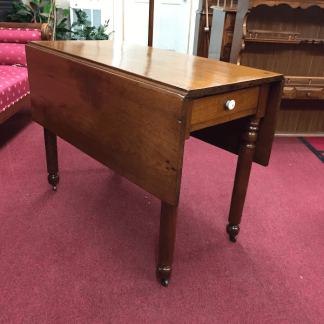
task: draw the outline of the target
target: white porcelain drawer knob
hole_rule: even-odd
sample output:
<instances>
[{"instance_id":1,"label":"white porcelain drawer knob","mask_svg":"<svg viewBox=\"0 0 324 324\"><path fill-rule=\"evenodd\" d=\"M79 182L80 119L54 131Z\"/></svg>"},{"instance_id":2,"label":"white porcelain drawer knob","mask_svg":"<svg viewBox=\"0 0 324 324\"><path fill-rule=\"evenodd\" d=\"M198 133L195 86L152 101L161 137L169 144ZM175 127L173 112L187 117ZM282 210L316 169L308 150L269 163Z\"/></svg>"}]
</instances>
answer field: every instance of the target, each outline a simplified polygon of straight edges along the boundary
<instances>
[{"instance_id":1,"label":"white porcelain drawer knob","mask_svg":"<svg viewBox=\"0 0 324 324\"><path fill-rule=\"evenodd\" d=\"M235 100L230 100L226 102L226 106L229 110L233 110L235 106Z\"/></svg>"}]
</instances>

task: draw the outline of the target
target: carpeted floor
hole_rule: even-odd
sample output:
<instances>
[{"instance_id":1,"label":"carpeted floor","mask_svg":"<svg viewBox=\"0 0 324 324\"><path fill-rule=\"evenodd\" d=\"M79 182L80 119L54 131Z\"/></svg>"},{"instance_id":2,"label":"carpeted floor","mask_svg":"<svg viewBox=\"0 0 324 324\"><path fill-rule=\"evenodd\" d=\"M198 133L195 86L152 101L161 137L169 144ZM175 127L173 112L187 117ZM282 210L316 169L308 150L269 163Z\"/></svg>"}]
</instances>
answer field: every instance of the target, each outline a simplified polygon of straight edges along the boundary
<instances>
[{"instance_id":1,"label":"carpeted floor","mask_svg":"<svg viewBox=\"0 0 324 324\"><path fill-rule=\"evenodd\" d=\"M275 138L270 167L253 166L238 243L230 242L225 231L235 170L236 156L191 138L186 143L173 272L169 287L164 289L155 279L160 203L156 198L111 171L61 140L58 141L59 149L60 182L56 193L47 183L47 178L42 128L31 121L27 112L22 111L0 126L0 225L0 323L46 324L123 323L286 323L323 323L324 313L324 240L322 230L324 224L323 183L324 179L323 164L298 138Z\"/></svg>"},{"instance_id":2,"label":"carpeted floor","mask_svg":"<svg viewBox=\"0 0 324 324\"><path fill-rule=\"evenodd\" d=\"M312 152L324 163L324 137L304 137L306 138L300 137L301 142L305 144L311 151Z\"/></svg>"}]
</instances>

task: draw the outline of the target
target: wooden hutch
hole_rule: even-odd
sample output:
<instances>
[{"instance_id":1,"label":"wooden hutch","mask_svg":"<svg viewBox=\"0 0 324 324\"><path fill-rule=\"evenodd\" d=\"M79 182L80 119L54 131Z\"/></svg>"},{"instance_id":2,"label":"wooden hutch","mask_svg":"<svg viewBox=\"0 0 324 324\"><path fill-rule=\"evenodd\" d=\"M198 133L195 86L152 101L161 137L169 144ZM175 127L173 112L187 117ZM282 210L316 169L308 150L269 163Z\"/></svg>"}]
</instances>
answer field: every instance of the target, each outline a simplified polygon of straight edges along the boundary
<instances>
[{"instance_id":1,"label":"wooden hutch","mask_svg":"<svg viewBox=\"0 0 324 324\"><path fill-rule=\"evenodd\" d=\"M267 0L239 0L236 8L232 8L226 12L222 42L222 60L243 65L285 74L285 85L282 102L278 116L276 131L276 136L324 136L324 1L312 0L299 1L287 0L283 1ZM201 56L205 56L206 52L200 52Z\"/></svg>"}]
</instances>

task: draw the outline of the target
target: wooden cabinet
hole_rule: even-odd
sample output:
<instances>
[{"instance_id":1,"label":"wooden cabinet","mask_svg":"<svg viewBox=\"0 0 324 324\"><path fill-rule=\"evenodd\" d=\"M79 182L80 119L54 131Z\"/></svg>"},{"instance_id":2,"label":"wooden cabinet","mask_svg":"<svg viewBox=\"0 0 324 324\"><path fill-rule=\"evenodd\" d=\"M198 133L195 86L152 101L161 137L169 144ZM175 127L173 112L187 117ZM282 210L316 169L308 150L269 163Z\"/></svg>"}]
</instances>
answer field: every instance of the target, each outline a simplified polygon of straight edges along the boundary
<instances>
[{"instance_id":1,"label":"wooden cabinet","mask_svg":"<svg viewBox=\"0 0 324 324\"><path fill-rule=\"evenodd\" d=\"M239 0L208 0L208 10L206 10L206 0L199 0L199 7L197 13L198 17L197 26L199 26L197 45L197 56L208 57L208 53L210 40L210 31L213 25L213 7L217 7L223 9L225 13L223 33L222 38L221 52L220 56L222 61L229 62L232 42L236 13L236 8ZM207 11L209 31L206 32L206 15Z\"/></svg>"},{"instance_id":2,"label":"wooden cabinet","mask_svg":"<svg viewBox=\"0 0 324 324\"><path fill-rule=\"evenodd\" d=\"M236 15L236 7L232 8L225 8L226 13L225 16L223 35L222 41L221 56L221 60L227 62L229 62L230 58L231 48L232 45L234 28Z\"/></svg>"},{"instance_id":3,"label":"wooden cabinet","mask_svg":"<svg viewBox=\"0 0 324 324\"><path fill-rule=\"evenodd\" d=\"M276 136L324 136L324 85L324 1L317 0L313 1L309 0L298 1L290 0L279 1L271 0L241 0L237 1L223 0L208 0L210 25L213 23L211 6L222 8L225 13L223 30L219 42L221 42L220 59L228 62L285 74L285 84L276 130ZM197 55L207 57L208 53L208 33L203 31L206 24L205 13L205 0L201 0L202 10L200 25L199 45Z\"/></svg>"},{"instance_id":4,"label":"wooden cabinet","mask_svg":"<svg viewBox=\"0 0 324 324\"><path fill-rule=\"evenodd\" d=\"M250 0L242 26L237 26L237 19L235 26L238 35L242 29L240 40L234 38L231 61L242 65L285 74L285 85L282 102L278 117L278 122L275 135L290 136L303 136L308 135L324 136L324 123L318 123L318 119L324 119L324 9L324 1L294 1L290 0L284 1ZM234 51L239 52L235 59Z\"/></svg>"}]
</instances>

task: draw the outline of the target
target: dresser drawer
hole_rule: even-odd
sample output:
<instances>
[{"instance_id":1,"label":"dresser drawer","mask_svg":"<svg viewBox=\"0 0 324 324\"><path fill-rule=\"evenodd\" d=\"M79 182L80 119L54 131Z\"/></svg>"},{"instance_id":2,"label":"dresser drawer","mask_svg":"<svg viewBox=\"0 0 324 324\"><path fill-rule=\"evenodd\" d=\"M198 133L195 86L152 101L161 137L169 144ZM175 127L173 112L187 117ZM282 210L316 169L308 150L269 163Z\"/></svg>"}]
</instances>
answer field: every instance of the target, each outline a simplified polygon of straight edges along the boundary
<instances>
[{"instance_id":1,"label":"dresser drawer","mask_svg":"<svg viewBox=\"0 0 324 324\"><path fill-rule=\"evenodd\" d=\"M296 87L296 94L295 98L298 99L319 99L323 98L323 88L319 88L301 87Z\"/></svg>"},{"instance_id":2,"label":"dresser drawer","mask_svg":"<svg viewBox=\"0 0 324 324\"><path fill-rule=\"evenodd\" d=\"M285 99L294 99L296 95L296 88L294 87L284 87L282 98Z\"/></svg>"},{"instance_id":3,"label":"dresser drawer","mask_svg":"<svg viewBox=\"0 0 324 324\"><path fill-rule=\"evenodd\" d=\"M260 90L260 86L256 87L229 92L207 97L194 100L192 106L191 126L192 130L200 129L199 125L207 127L217 123L221 118L227 117L226 121L231 119L230 117L236 118L238 113L241 116L256 112ZM228 101L235 101L235 106L233 109L229 109L226 105Z\"/></svg>"}]
</instances>

